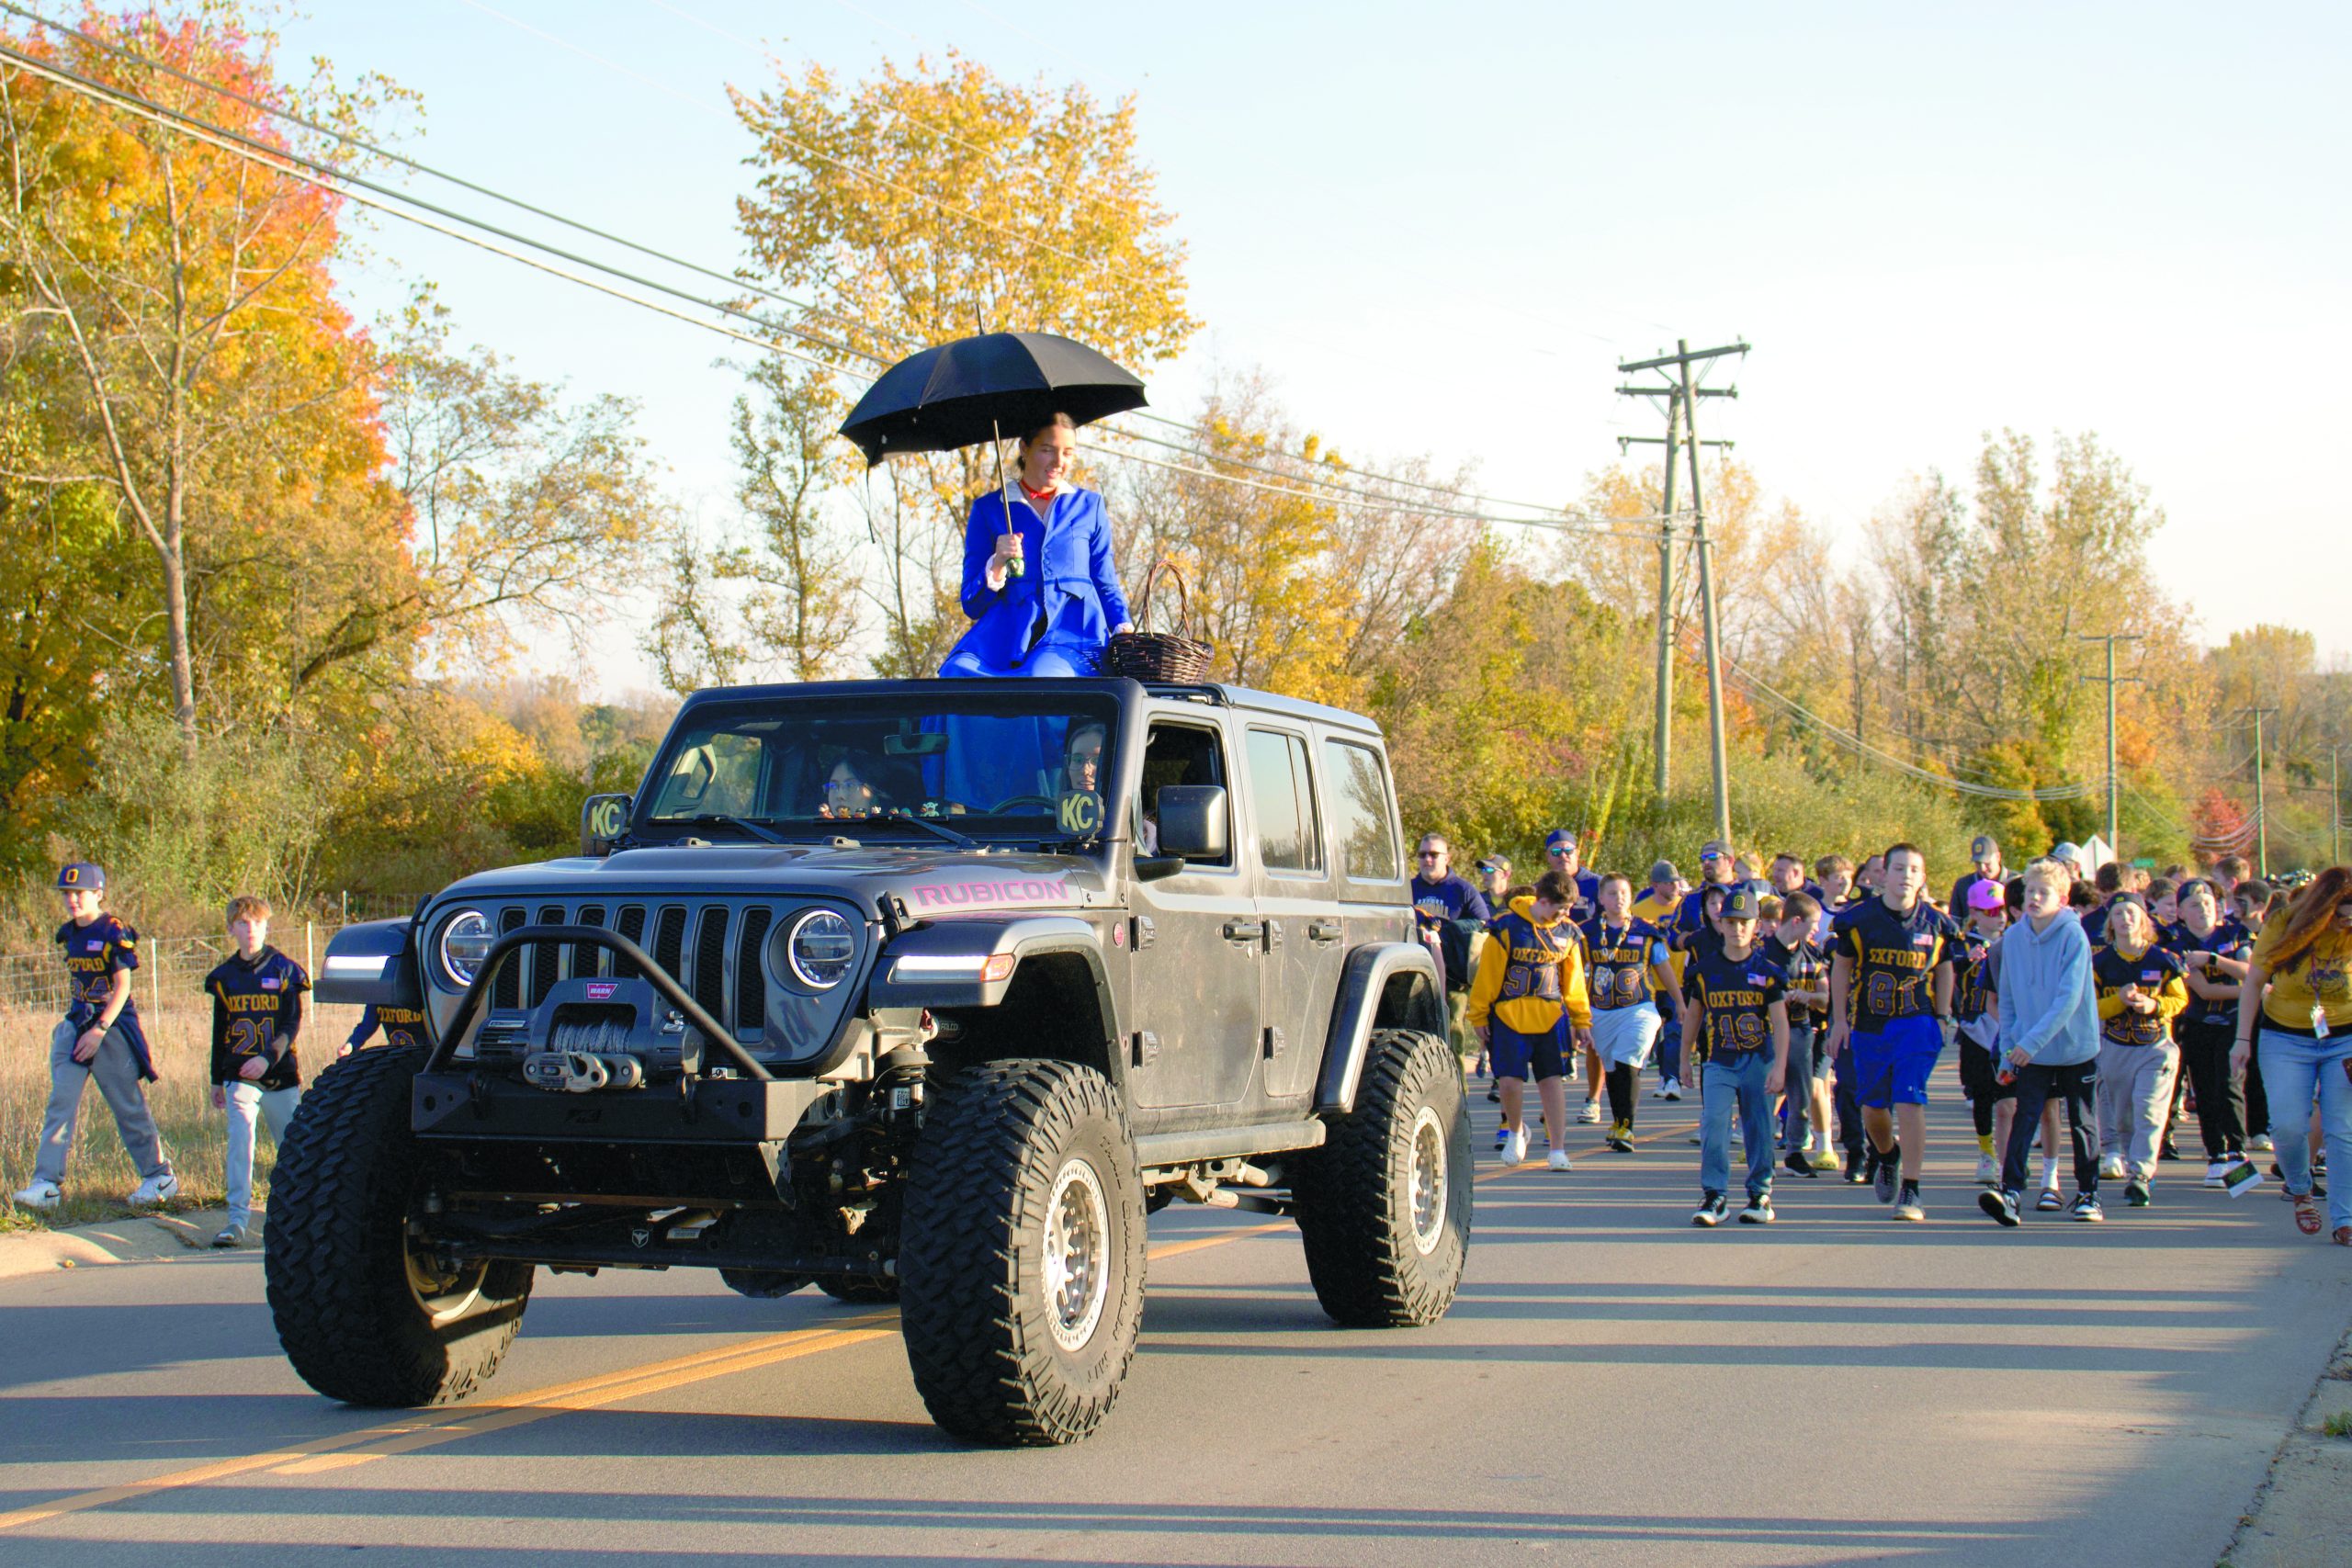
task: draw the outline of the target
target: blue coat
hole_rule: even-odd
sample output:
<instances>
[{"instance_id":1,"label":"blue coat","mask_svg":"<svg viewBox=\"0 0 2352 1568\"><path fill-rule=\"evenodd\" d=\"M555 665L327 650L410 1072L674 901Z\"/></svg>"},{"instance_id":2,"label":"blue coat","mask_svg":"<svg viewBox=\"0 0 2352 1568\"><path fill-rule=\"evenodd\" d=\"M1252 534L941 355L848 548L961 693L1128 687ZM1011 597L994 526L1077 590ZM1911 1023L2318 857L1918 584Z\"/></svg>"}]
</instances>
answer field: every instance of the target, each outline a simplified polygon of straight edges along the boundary
<instances>
[{"instance_id":1,"label":"blue coat","mask_svg":"<svg viewBox=\"0 0 2352 1568\"><path fill-rule=\"evenodd\" d=\"M1030 504L1000 489L976 497L967 521L961 589L961 605L974 623L943 663L942 676L1069 675L1096 673L1112 629L1132 618L1113 565L1107 517L1099 493L1072 487L1057 493L1049 515L1042 520ZM1022 536L1026 570L997 592L987 583L987 567L999 536L1009 531Z\"/></svg>"}]
</instances>

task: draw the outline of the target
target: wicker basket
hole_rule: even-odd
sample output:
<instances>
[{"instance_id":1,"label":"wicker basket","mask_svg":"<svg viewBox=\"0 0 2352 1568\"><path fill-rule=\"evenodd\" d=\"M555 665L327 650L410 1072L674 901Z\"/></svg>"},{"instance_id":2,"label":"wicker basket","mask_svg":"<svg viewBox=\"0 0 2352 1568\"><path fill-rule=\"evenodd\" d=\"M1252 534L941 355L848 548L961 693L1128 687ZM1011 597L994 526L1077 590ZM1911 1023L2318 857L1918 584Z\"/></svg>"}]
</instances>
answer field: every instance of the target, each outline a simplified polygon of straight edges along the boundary
<instances>
[{"instance_id":1,"label":"wicker basket","mask_svg":"<svg viewBox=\"0 0 2352 1568\"><path fill-rule=\"evenodd\" d=\"M1190 625L1188 591L1173 561L1162 558L1150 569L1136 603L1137 630L1113 635L1108 641L1104 661L1106 673L1143 681L1195 684L1205 678L1214 649L1209 643L1186 635ZM1180 597L1175 631L1158 633L1148 630L1152 590L1162 570L1174 581Z\"/></svg>"}]
</instances>

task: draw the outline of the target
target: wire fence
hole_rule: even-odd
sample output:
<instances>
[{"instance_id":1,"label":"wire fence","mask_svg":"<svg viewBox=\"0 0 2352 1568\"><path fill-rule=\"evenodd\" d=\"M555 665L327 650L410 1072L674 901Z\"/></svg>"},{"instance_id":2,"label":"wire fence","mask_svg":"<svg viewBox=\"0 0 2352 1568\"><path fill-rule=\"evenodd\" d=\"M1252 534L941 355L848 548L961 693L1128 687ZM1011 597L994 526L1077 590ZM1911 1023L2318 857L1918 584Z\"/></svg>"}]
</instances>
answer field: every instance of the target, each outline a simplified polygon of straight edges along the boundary
<instances>
[{"instance_id":1,"label":"wire fence","mask_svg":"<svg viewBox=\"0 0 2352 1568\"><path fill-rule=\"evenodd\" d=\"M142 933L139 944L140 969L134 976L133 999L145 1010L159 1010L167 996L179 1000L192 998L201 988L204 976L234 949L225 931L198 936L154 937ZM314 916L278 916L272 920L271 944L300 962L314 977L330 936L347 923L412 915L417 899L390 895L348 893L322 899ZM0 1009L62 1014L69 1004L69 980L56 949L0 955Z\"/></svg>"}]
</instances>

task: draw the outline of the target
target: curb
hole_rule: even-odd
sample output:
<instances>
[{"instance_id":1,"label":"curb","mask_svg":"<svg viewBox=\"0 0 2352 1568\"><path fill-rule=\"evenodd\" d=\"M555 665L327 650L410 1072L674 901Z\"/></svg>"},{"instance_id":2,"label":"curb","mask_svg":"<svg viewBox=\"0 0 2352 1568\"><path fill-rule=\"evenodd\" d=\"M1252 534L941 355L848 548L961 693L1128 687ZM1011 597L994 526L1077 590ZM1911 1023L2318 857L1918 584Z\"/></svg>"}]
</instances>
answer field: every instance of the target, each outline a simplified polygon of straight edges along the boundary
<instances>
[{"instance_id":1,"label":"curb","mask_svg":"<svg viewBox=\"0 0 2352 1568\"><path fill-rule=\"evenodd\" d=\"M210 1240L227 1222L226 1210L214 1208L138 1215L63 1229L24 1232L0 1235L0 1280L78 1267L119 1263L166 1262L186 1258L193 1252L211 1252ZM266 1217L256 1210L245 1248L253 1248L259 1237Z\"/></svg>"},{"instance_id":2,"label":"curb","mask_svg":"<svg viewBox=\"0 0 2352 1568\"><path fill-rule=\"evenodd\" d=\"M2328 1421L2352 1422L2352 1333L2347 1333L2278 1451L2267 1474L2220 1562L2220 1568L2308 1568L2311 1564L2341 1560L2345 1542L2352 1538L2352 1436L2330 1437L2322 1429Z\"/></svg>"}]
</instances>

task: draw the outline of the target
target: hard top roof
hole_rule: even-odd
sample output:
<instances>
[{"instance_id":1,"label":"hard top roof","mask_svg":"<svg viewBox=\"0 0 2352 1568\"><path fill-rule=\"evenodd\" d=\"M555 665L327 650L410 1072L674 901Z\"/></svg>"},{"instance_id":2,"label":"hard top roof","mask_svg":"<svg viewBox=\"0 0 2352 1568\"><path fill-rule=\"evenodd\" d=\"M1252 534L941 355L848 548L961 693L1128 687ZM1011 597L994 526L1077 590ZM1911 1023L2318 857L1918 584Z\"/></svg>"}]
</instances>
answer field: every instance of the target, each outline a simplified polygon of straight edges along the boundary
<instances>
[{"instance_id":1,"label":"hard top roof","mask_svg":"<svg viewBox=\"0 0 2352 1568\"><path fill-rule=\"evenodd\" d=\"M919 692L933 688L950 688L967 693L979 689L1018 689L1046 693L1063 691L1112 695L1124 704L1143 696L1164 701L1204 703L1267 713L1376 737L1381 733L1374 720L1335 706L1226 683L1138 682L1125 677L1089 678L927 679L855 680L808 682L778 682L704 689L688 697L681 711L710 703L781 698L872 695L883 691Z\"/></svg>"}]
</instances>

